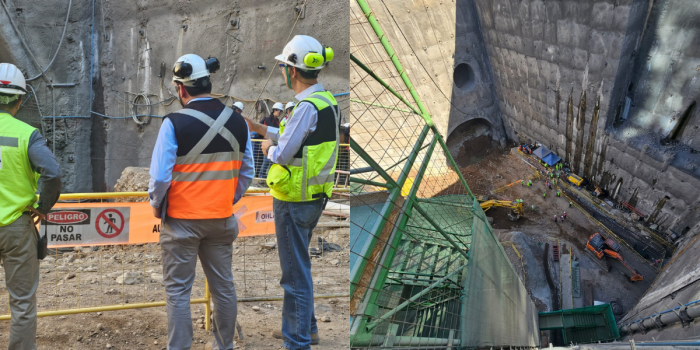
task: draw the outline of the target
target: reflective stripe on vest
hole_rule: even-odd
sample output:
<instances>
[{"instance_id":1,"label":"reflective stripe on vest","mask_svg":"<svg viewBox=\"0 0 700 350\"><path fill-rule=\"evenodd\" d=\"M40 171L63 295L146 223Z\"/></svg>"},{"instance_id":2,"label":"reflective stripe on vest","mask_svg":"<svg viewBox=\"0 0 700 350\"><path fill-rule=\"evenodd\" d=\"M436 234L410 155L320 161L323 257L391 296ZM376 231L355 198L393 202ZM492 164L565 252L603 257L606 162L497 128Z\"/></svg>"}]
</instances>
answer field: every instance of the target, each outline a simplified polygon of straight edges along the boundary
<instances>
[{"instance_id":1,"label":"reflective stripe on vest","mask_svg":"<svg viewBox=\"0 0 700 350\"><path fill-rule=\"evenodd\" d=\"M36 206L36 196L37 184L39 175L32 170L28 155L29 138L36 129L6 113L0 113L0 227L9 225L18 219L22 214L27 206Z\"/></svg>"},{"instance_id":2,"label":"reflective stripe on vest","mask_svg":"<svg viewBox=\"0 0 700 350\"><path fill-rule=\"evenodd\" d=\"M339 114L336 109L337 105L329 92L325 91L312 94L296 105L289 119L294 118L294 113L301 102L306 102L314 104L318 110L318 121L316 130L307 137L300 151L295 156L289 165L283 166L273 164L268 172L267 183L273 196L277 199L290 202L299 202L316 200L325 196L330 197L332 193L339 142ZM321 134L332 132L327 127L334 127L334 141L328 137L324 138ZM280 134L284 133L284 128L280 128ZM323 102L326 106L324 106L315 100ZM322 125L327 130L321 130ZM330 108L330 113L325 109Z\"/></svg>"},{"instance_id":3,"label":"reflective stripe on vest","mask_svg":"<svg viewBox=\"0 0 700 350\"><path fill-rule=\"evenodd\" d=\"M168 195L168 216L186 219L202 219L225 218L231 216L235 190L237 186L242 157L239 144L235 136L224 126L234 112L227 106L215 120L204 113L191 109L185 109L175 112L193 117L210 126L205 134L185 156L177 157L175 165L173 169L171 186ZM207 154L201 154L217 135L221 135L225 140L229 142L233 151Z\"/></svg>"}]
</instances>

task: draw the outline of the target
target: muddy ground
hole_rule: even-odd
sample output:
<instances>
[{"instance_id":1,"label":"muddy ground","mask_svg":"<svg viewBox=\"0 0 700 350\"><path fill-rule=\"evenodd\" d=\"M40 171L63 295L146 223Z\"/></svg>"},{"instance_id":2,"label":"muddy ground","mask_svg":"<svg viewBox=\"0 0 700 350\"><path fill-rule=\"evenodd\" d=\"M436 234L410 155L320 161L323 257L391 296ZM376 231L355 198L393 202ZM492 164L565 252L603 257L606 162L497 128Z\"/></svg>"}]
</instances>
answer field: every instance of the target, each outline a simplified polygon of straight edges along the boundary
<instances>
[{"instance_id":1,"label":"muddy ground","mask_svg":"<svg viewBox=\"0 0 700 350\"><path fill-rule=\"evenodd\" d=\"M38 294L38 311L164 301L160 248L158 244L128 246L88 247L73 251L55 252L41 263ZM39 349L166 349L167 339L166 311L164 307L147 308L38 318L37 343ZM235 241L232 270L239 300L238 319L245 338L236 338L236 349L277 349L282 347L282 341L271 337L272 331L281 328L281 301L240 301L252 298L282 296L282 290L279 286L280 271L274 235L240 238ZM349 291L349 230L347 220L324 216L319 227L314 232L312 248L325 248L311 259L315 295L346 295ZM317 318L327 317L328 322L318 322L321 343L314 349L347 349L349 342L349 304L347 296L317 299L315 305ZM195 330L192 349L204 349L207 342L214 341L211 332L204 330L204 304L192 305L192 321ZM192 292L192 299L205 297L203 273L198 262L197 276ZM3 282L0 291L0 314L9 314L8 295ZM9 321L0 322L0 348L6 347L9 335ZM0 269L0 279L5 280L4 271ZM317 243L320 236L325 244Z\"/></svg>"},{"instance_id":2,"label":"muddy ground","mask_svg":"<svg viewBox=\"0 0 700 350\"><path fill-rule=\"evenodd\" d=\"M462 173L474 194L487 195L492 199L514 200L519 198L524 200L525 216L516 222L510 221L507 216L509 208L494 208L487 211L486 215L493 218L492 226L501 241L511 241L522 256L522 263L510 243L504 244L504 248L518 274L525 284L539 311L554 310L560 299L559 290L552 290L546 280L544 261L546 255L550 261L550 277L555 285L555 289L559 289L559 263L551 261L551 245L557 242L563 255L570 250L581 265L581 298L574 298L574 307L580 307L590 300L609 302L616 301L623 305L623 313L632 308L655 279L656 273L648 261L643 261L630 250L623 246L622 256L645 277L643 282L632 282L628 280L629 272L618 261L609 261L613 268L607 273L585 251L585 245L590 235L604 230L575 207L569 208L569 200L564 197L556 197L556 188L550 190L543 179L534 177L535 170L518 156L507 150L492 149L485 151L488 144L480 143L485 146L475 147L476 157L484 157L476 163L462 167ZM490 194L495 190L519 180L533 178L533 187L514 185L496 194ZM568 217L562 222L553 220L554 215L561 216L565 211ZM456 160L460 164L471 163L475 156ZM464 157L469 148L460 149L460 157ZM590 285L589 295L585 296L585 285ZM550 246L547 256L544 249L548 242Z\"/></svg>"}]
</instances>

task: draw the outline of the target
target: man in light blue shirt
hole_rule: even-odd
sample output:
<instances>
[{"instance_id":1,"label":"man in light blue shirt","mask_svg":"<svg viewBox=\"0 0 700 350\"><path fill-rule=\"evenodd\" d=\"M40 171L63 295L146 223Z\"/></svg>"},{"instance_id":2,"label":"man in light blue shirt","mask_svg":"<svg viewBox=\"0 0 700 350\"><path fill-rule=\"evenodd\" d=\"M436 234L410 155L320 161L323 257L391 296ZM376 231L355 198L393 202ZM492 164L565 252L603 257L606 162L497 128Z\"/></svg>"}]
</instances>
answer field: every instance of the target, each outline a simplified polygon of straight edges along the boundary
<instances>
[{"instance_id":1,"label":"man in light blue shirt","mask_svg":"<svg viewBox=\"0 0 700 350\"><path fill-rule=\"evenodd\" d=\"M241 199L254 177L253 156L248 127L242 116L216 99L211 98L211 81L209 76L218 69L220 63L214 58L204 60L197 55L189 54L179 58L173 69L173 78L182 109L166 116L160 130L153 154L150 172L149 194L154 216L162 218L160 237L168 323L168 350L190 349L193 335L190 306L190 297L198 256L207 279L214 304L213 334L215 339L211 350L233 350L233 338L237 314L237 300L231 272L233 243L239 233L237 220L233 212L233 205Z\"/></svg>"}]
</instances>

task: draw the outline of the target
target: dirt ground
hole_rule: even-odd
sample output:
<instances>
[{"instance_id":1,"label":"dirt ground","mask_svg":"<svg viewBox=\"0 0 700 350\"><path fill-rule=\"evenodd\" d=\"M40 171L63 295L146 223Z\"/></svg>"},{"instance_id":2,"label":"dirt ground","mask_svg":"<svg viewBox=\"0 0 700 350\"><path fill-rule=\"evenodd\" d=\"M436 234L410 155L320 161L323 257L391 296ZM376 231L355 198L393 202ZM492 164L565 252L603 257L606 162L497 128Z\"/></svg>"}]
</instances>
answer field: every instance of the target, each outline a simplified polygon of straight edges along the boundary
<instances>
[{"instance_id":1,"label":"dirt ground","mask_svg":"<svg viewBox=\"0 0 700 350\"><path fill-rule=\"evenodd\" d=\"M580 263L581 289L582 297L574 301L574 307L584 306L584 300L617 301L622 305L624 313L632 308L650 285L656 276L656 272L647 261L642 261L631 251L623 246L622 256L645 277L643 282L630 282L624 274L630 275L623 265L616 261L608 261L612 268L610 272L603 270L584 249L590 235L604 230L575 207L569 209L569 200L564 197L556 197L556 188L550 190L543 179L534 178L535 170L516 155L507 151L490 151L488 156L475 163L462 168L462 173L474 194L488 195L492 199L514 200L524 199L524 217L516 222L510 221L507 216L509 208L494 208L487 211L486 215L493 218L492 226L501 241L511 241L522 257L522 262L510 244L504 244L504 248L521 280L525 280L525 284L539 310L543 311L552 310L553 302L558 300L559 290L552 291L547 282L544 268L545 244L550 243L549 259L551 263L551 244L557 242L563 255L570 250ZM533 186L529 187L516 184L496 194L490 194L495 190L519 180L533 178ZM560 284L558 273L558 262L552 262L555 266L550 266L550 277L558 290ZM585 285L592 285L591 291L593 295L583 296ZM560 217L555 223L553 215L562 216L565 211L568 215L562 223ZM488 154L479 147L476 151L478 155ZM466 151L460 150L460 156ZM466 162L455 159L462 164Z\"/></svg>"},{"instance_id":2,"label":"dirt ground","mask_svg":"<svg viewBox=\"0 0 700 350\"><path fill-rule=\"evenodd\" d=\"M37 293L39 311L161 301L165 300L159 244L129 246L85 247L80 250L56 252L41 262L39 289ZM167 327L165 307L147 308L38 318L37 343L39 349L167 349ZM282 296L283 292L279 285L280 271L274 235L240 238L235 241L232 269L238 297L238 321L242 327L243 339L236 337L236 349L282 349L282 341L272 338L272 331L281 328L281 301L240 301L245 299ZM324 216L313 235L311 248L320 250L311 258L315 295L346 295L349 290L349 229L347 220ZM315 307L317 319L325 318L327 322L318 321L321 343L313 348L318 350L347 349L349 342L349 297L316 298ZM214 340L211 332L204 330L205 304L194 304L192 308L192 319L194 330L193 349L204 349L207 342ZM192 299L204 297L204 277L198 262L196 279L192 291ZM7 291L3 282L0 291L0 314L9 314ZM9 334L9 321L0 322L0 349L7 345ZM0 269L0 279L5 280L4 271ZM323 238L323 244L318 244L318 238Z\"/></svg>"}]
</instances>

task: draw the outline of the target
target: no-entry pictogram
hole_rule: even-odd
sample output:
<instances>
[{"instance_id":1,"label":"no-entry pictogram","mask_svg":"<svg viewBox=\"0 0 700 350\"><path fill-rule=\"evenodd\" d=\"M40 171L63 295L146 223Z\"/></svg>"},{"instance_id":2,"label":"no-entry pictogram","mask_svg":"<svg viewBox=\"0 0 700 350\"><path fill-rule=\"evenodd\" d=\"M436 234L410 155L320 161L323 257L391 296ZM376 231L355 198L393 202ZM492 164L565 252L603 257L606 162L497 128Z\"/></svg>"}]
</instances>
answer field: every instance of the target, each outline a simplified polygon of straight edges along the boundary
<instances>
[{"instance_id":1,"label":"no-entry pictogram","mask_svg":"<svg viewBox=\"0 0 700 350\"><path fill-rule=\"evenodd\" d=\"M98 215L95 221L95 227L99 235L106 238L112 238L118 236L123 230L125 225L125 221L124 217L121 212L115 209L110 208L103 211Z\"/></svg>"}]
</instances>

